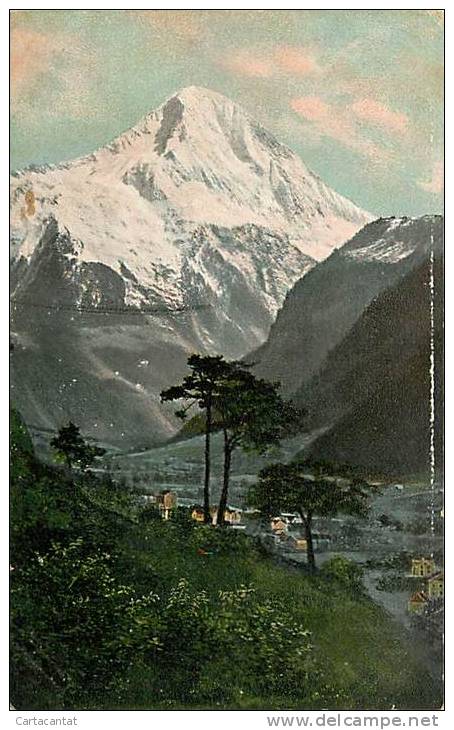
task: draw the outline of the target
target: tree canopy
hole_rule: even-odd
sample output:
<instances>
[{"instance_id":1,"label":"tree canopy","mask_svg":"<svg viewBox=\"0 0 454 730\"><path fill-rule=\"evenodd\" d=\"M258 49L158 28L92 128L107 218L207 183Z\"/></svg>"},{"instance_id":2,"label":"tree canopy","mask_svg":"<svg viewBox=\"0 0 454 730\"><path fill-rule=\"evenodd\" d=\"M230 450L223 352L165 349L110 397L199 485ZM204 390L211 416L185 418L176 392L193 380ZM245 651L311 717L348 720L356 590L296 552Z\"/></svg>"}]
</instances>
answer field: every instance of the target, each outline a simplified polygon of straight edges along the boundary
<instances>
[{"instance_id":1,"label":"tree canopy","mask_svg":"<svg viewBox=\"0 0 454 730\"><path fill-rule=\"evenodd\" d=\"M227 504L232 452L239 447L246 451L255 451L261 454L280 443L281 439L294 433L301 424L301 413L290 404L284 401L279 392L279 384L256 378L246 367L235 366L232 371L229 378L225 379L215 400L215 407L224 436L224 474L217 519L217 523L222 525Z\"/></svg>"},{"instance_id":2,"label":"tree canopy","mask_svg":"<svg viewBox=\"0 0 454 730\"><path fill-rule=\"evenodd\" d=\"M301 412L296 410L291 404L283 400L279 392L279 384L256 378L248 369L237 367L223 383L215 400L215 404L221 426L228 434L228 441L231 446L264 453L273 445L278 445L281 439L292 435L301 424Z\"/></svg>"},{"instance_id":3,"label":"tree canopy","mask_svg":"<svg viewBox=\"0 0 454 730\"><path fill-rule=\"evenodd\" d=\"M283 400L279 392L279 384L256 378L251 371L252 364L235 361L227 361L221 356L202 356L193 353L187 360L191 372L183 378L182 383L161 392L161 401L182 401L184 406L175 412L182 420L186 419L193 406L197 406L204 414L205 448L204 517L206 523L211 521L209 501L210 477L210 435L215 431L223 432L224 448L223 480L216 524L223 525L227 503L232 454L236 448L264 453L271 447L279 444L281 439L294 433L301 425L301 412Z\"/></svg>"},{"instance_id":4,"label":"tree canopy","mask_svg":"<svg viewBox=\"0 0 454 730\"><path fill-rule=\"evenodd\" d=\"M300 515L306 531L308 563L310 570L316 569L312 535L312 521L314 516L333 516L339 513L354 514L361 516L367 515L369 490L367 482L355 477L348 478L344 470L343 476L336 475L327 464L311 464L297 462L285 463L277 463L267 466L260 472L258 481L250 490L249 501L266 515L273 516L283 511L296 512Z\"/></svg>"},{"instance_id":5,"label":"tree canopy","mask_svg":"<svg viewBox=\"0 0 454 730\"><path fill-rule=\"evenodd\" d=\"M222 356L202 356L198 354L192 354L188 359L187 364L191 371L183 380L181 384L173 386L161 392L161 401L182 401L183 405L175 414L184 421L195 404L204 414L205 448L204 487L204 522L209 523L211 519L210 510L210 441L213 428L213 412L215 399L223 382L229 377L236 364L226 362Z\"/></svg>"},{"instance_id":6,"label":"tree canopy","mask_svg":"<svg viewBox=\"0 0 454 730\"><path fill-rule=\"evenodd\" d=\"M51 440L50 445L56 454L57 460L64 461L69 468L76 466L83 470L87 469L94 462L96 458L104 454L105 450L96 446L87 444L83 437L81 436L79 427L70 421L67 426L61 427L56 437Z\"/></svg>"}]
</instances>

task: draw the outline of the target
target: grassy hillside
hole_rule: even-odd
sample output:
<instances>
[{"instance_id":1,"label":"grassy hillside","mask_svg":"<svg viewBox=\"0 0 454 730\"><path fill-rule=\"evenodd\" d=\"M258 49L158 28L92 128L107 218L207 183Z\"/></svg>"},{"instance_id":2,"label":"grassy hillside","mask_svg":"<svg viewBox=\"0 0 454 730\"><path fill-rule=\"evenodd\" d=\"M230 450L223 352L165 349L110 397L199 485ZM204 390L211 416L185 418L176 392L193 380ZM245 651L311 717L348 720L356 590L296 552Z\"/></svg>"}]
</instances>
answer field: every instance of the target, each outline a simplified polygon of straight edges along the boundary
<instances>
[{"instance_id":1,"label":"grassy hillside","mask_svg":"<svg viewBox=\"0 0 454 730\"><path fill-rule=\"evenodd\" d=\"M233 691L228 700L214 694L211 702L220 709L351 708L396 708L437 707L440 701L437 688L421 666L416 651L400 627L391 620L386 613L352 585L333 580L322 571L314 578L301 571L277 565L264 555L247 539L238 539L234 533L227 533L221 548L218 535L205 528L195 528L183 537L172 524L152 523L145 530L135 548L135 554L144 570L150 567L150 554L154 572L164 584L171 576L175 582L184 575L195 591L206 591L214 599L219 590L239 590L243 585L253 586L259 601L273 600L281 616L283 641L285 645L285 616L289 615L308 632L314 660L314 685L311 694L302 684L296 694L290 686L274 696L268 692L241 691L242 683L248 684L235 667L230 666L222 681L233 684L228 688ZM150 701L149 682L154 672L133 667L130 701L133 708L147 709ZM217 662L215 658L208 665L211 677L217 675ZM162 704L171 707L186 707L183 702L176 700ZM196 548L198 543L211 555L199 555ZM249 648L245 642L245 660ZM211 706L197 703L201 707Z\"/></svg>"},{"instance_id":2,"label":"grassy hillside","mask_svg":"<svg viewBox=\"0 0 454 730\"><path fill-rule=\"evenodd\" d=\"M164 522L150 509L144 509L114 482L45 466L35 458L20 417L12 417L12 633L12 703L19 709L155 709L202 708L208 709L433 708L441 705L441 693L421 666L413 644L389 617L365 596L358 582L340 573L337 578L324 569L314 576L275 564L252 539L230 530L196 526L182 510L173 521Z\"/></svg>"}]
</instances>

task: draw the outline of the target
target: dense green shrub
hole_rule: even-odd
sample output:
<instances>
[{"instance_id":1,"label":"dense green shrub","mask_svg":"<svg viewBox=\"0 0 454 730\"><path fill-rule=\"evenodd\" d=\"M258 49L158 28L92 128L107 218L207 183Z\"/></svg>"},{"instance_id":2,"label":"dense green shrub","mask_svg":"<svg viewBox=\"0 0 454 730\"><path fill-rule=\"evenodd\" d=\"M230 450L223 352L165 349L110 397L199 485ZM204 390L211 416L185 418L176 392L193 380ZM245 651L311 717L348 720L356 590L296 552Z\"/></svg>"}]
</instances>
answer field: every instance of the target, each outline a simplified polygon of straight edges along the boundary
<instances>
[{"instance_id":1,"label":"dense green shrub","mask_svg":"<svg viewBox=\"0 0 454 730\"><path fill-rule=\"evenodd\" d=\"M41 677L44 684L52 685L55 707L83 706L87 701L94 701L108 689L112 681L129 666L134 657L131 648L144 645L140 621L156 598L152 594L139 602L134 602L134 591L130 586L121 584L113 575L110 555L99 551L86 555L82 539L65 546L56 543L45 555L37 554L21 567L15 568L12 575L11 599L12 613L12 662L13 670L12 693L19 705L24 691L22 671L28 662Z\"/></svg>"},{"instance_id":2,"label":"dense green shrub","mask_svg":"<svg viewBox=\"0 0 454 730\"><path fill-rule=\"evenodd\" d=\"M363 571L361 567L355 563L341 556L336 556L324 563L320 570L320 576L325 579L331 582L333 581L339 585L359 595L364 595L365 591L363 581Z\"/></svg>"}]
</instances>

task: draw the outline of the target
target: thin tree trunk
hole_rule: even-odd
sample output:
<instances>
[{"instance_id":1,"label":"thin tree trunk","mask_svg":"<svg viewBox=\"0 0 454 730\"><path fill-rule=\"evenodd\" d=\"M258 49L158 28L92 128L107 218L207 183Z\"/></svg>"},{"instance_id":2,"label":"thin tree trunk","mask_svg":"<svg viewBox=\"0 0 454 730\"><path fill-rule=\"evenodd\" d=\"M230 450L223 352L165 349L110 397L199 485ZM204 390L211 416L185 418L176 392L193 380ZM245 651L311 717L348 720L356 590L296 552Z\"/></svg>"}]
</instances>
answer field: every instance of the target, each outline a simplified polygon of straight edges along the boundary
<instances>
[{"instance_id":1,"label":"thin tree trunk","mask_svg":"<svg viewBox=\"0 0 454 730\"><path fill-rule=\"evenodd\" d=\"M212 412L211 401L208 401L206 412L205 441L205 462L204 485L204 523L208 525L211 521L210 508L210 441L212 425Z\"/></svg>"},{"instance_id":2,"label":"thin tree trunk","mask_svg":"<svg viewBox=\"0 0 454 730\"><path fill-rule=\"evenodd\" d=\"M310 573L314 573L316 569L314 549L313 543L312 530L312 515L306 517L301 514L305 528L305 535L307 546L307 562L308 568Z\"/></svg>"},{"instance_id":3,"label":"thin tree trunk","mask_svg":"<svg viewBox=\"0 0 454 730\"><path fill-rule=\"evenodd\" d=\"M231 462L232 450L228 440L228 435L226 431L224 431L224 459L223 482L217 516L217 525L221 526L225 524L225 512L227 505Z\"/></svg>"}]
</instances>

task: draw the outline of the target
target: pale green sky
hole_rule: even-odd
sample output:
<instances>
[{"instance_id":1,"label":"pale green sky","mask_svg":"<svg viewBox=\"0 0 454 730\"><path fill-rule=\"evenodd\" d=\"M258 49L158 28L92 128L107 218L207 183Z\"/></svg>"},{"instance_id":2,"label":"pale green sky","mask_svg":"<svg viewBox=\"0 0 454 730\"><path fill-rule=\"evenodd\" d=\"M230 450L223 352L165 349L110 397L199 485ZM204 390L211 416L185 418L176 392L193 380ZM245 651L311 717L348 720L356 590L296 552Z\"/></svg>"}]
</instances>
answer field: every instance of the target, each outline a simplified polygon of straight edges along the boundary
<instances>
[{"instance_id":1,"label":"pale green sky","mask_svg":"<svg viewBox=\"0 0 454 730\"><path fill-rule=\"evenodd\" d=\"M32 163L56 162L76 157L109 141L180 88L193 84L213 88L237 102L293 149L329 184L375 214L421 214L442 211L443 113L443 19L440 11L329 10L315 11L131 11L51 10L47 11L13 11L11 29L12 116L11 165L14 170Z\"/></svg>"}]
</instances>

